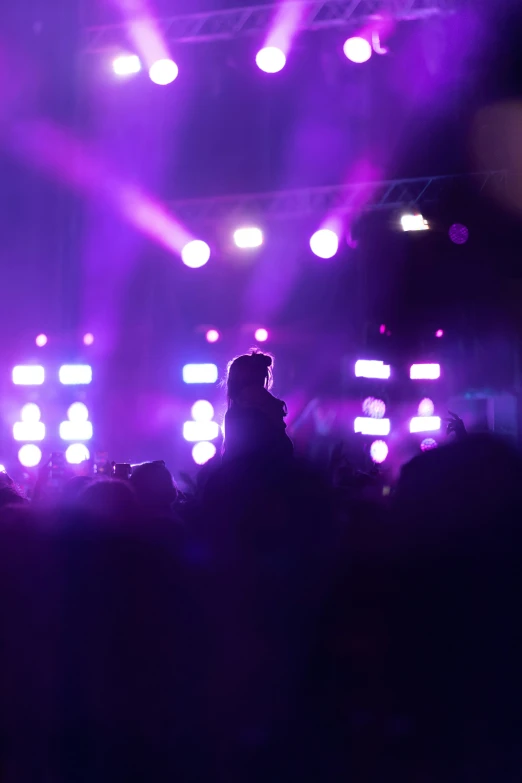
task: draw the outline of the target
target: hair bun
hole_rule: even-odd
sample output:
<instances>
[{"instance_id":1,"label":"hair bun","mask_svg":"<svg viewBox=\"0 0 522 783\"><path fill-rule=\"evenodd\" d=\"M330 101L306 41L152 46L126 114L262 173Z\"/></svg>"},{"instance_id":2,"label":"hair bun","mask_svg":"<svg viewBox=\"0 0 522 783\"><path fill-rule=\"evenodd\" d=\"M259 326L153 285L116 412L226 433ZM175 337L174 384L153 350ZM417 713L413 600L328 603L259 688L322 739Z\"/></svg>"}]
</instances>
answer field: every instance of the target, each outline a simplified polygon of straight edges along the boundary
<instances>
[{"instance_id":1,"label":"hair bun","mask_svg":"<svg viewBox=\"0 0 522 783\"><path fill-rule=\"evenodd\" d=\"M254 360L257 361L265 367L268 368L272 366L273 361L271 356L258 351L254 352L251 355Z\"/></svg>"}]
</instances>

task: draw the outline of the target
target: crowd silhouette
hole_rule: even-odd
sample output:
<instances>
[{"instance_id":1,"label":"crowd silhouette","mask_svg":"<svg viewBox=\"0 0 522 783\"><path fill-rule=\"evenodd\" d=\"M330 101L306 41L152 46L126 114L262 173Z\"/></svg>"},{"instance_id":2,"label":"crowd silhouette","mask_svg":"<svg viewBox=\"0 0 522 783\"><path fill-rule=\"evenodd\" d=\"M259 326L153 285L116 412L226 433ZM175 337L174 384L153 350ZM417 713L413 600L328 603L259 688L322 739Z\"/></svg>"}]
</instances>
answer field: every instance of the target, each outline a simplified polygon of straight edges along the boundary
<instances>
[{"instance_id":1,"label":"crowd silhouette","mask_svg":"<svg viewBox=\"0 0 522 783\"><path fill-rule=\"evenodd\" d=\"M286 405L271 394L272 358L255 351L235 360L229 367L223 455L203 468L191 488L179 489L163 461L137 466L129 480L76 477L65 482L56 496L28 501L5 473L0 477L0 780L6 783L124 781L331 781L425 783L519 781L521 772L522 637L518 610L521 582L522 457L516 449L488 435L468 435L454 415L447 445L420 455L404 466L394 492L383 498L365 491L376 477L347 474L337 463L322 471L297 459L285 428Z\"/></svg>"}]
</instances>

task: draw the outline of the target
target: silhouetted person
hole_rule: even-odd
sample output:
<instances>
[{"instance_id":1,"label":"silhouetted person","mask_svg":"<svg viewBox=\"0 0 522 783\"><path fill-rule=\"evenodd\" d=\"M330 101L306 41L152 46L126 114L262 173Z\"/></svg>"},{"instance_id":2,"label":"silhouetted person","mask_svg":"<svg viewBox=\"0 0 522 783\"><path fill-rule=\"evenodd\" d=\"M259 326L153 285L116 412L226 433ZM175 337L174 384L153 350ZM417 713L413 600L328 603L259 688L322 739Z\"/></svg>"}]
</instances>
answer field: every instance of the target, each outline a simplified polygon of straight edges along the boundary
<instances>
[{"instance_id":1,"label":"silhouetted person","mask_svg":"<svg viewBox=\"0 0 522 783\"><path fill-rule=\"evenodd\" d=\"M172 505L177 500L178 492L171 474L162 460L153 462L147 462L134 467L130 482L135 491L138 501L142 508L156 515L167 515L171 513Z\"/></svg>"}]
</instances>

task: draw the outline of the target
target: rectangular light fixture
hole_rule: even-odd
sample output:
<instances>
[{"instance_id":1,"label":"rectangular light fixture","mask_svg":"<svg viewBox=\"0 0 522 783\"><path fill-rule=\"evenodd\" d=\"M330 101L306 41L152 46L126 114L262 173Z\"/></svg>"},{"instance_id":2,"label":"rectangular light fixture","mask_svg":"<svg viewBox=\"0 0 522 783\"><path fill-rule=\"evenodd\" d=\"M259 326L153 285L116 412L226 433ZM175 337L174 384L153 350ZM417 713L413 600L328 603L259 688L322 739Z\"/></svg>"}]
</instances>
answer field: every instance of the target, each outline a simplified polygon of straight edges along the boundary
<instances>
[{"instance_id":1,"label":"rectangular light fixture","mask_svg":"<svg viewBox=\"0 0 522 783\"><path fill-rule=\"evenodd\" d=\"M14 385L42 385L45 380L45 371L43 366L35 365L20 365L14 367L12 373L12 380Z\"/></svg>"},{"instance_id":2,"label":"rectangular light fixture","mask_svg":"<svg viewBox=\"0 0 522 783\"><path fill-rule=\"evenodd\" d=\"M413 417L410 421L410 433L414 433L435 432L441 430L441 419L437 416L419 416L417 417Z\"/></svg>"},{"instance_id":3,"label":"rectangular light fixture","mask_svg":"<svg viewBox=\"0 0 522 783\"><path fill-rule=\"evenodd\" d=\"M183 436L185 440L189 442L210 441L216 439L219 434L219 426L217 422L211 421L186 421L183 426Z\"/></svg>"},{"instance_id":4,"label":"rectangular light fixture","mask_svg":"<svg viewBox=\"0 0 522 783\"><path fill-rule=\"evenodd\" d=\"M188 384L209 384L217 382L218 378L218 367L214 364L188 364L183 366L183 381Z\"/></svg>"},{"instance_id":5,"label":"rectangular light fixture","mask_svg":"<svg viewBox=\"0 0 522 783\"><path fill-rule=\"evenodd\" d=\"M367 417L357 417L354 422L354 432L365 435L378 436L387 436L390 432L390 420L386 418L378 419Z\"/></svg>"},{"instance_id":6,"label":"rectangular light fixture","mask_svg":"<svg viewBox=\"0 0 522 783\"><path fill-rule=\"evenodd\" d=\"M59 379L62 384L67 385L86 385L92 383L92 367L89 365L62 365L59 370Z\"/></svg>"},{"instance_id":7,"label":"rectangular light fixture","mask_svg":"<svg viewBox=\"0 0 522 783\"><path fill-rule=\"evenodd\" d=\"M361 377L379 379L390 379L390 365L385 365L382 361L368 360L358 360L355 365L355 377Z\"/></svg>"},{"instance_id":8,"label":"rectangular light fixture","mask_svg":"<svg viewBox=\"0 0 522 783\"><path fill-rule=\"evenodd\" d=\"M67 441L84 441L92 439L93 433L92 423L89 421L64 421L60 423L59 431L61 439Z\"/></svg>"},{"instance_id":9,"label":"rectangular light fixture","mask_svg":"<svg viewBox=\"0 0 522 783\"><path fill-rule=\"evenodd\" d=\"M410 369L410 378L414 380L435 380L440 378L440 364L434 363L429 364L413 364Z\"/></svg>"},{"instance_id":10,"label":"rectangular light fixture","mask_svg":"<svg viewBox=\"0 0 522 783\"><path fill-rule=\"evenodd\" d=\"M45 437L45 425L41 422L24 422L18 421L13 426L13 438L17 441L42 441Z\"/></svg>"}]
</instances>

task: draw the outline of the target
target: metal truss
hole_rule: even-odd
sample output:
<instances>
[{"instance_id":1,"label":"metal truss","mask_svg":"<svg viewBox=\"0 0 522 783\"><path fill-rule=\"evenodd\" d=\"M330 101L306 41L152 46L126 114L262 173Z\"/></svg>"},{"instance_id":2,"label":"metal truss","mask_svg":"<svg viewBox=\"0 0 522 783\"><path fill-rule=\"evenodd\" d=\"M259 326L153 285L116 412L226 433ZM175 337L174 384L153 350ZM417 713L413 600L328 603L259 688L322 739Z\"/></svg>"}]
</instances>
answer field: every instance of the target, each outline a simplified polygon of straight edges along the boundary
<instances>
[{"instance_id":1,"label":"metal truss","mask_svg":"<svg viewBox=\"0 0 522 783\"><path fill-rule=\"evenodd\" d=\"M293 219L330 213L345 214L357 214L363 211L372 211L384 209L397 209L435 203L447 192L457 185L468 184L481 192L486 186L494 191L506 189L507 173L502 171L492 171L460 176L455 175L380 181L339 186L312 188L268 193L239 195L171 202L170 206L177 219L183 222L196 224L226 220L236 215L260 219Z\"/></svg>"},{"instance_id":2,"label":"metal truss","mask_svg":"<svg viewBox=\"0 0 522 783\"><path fill-rule=\"evenodd\" d=\"M297 7L300 30L317 30L361 25L383 17L392 18L398 21L421 19L433 16L453 13L463 4L464 0L292 0L288 5ZM232 39L243 35L268 33L280 3L273 2L266 5L248 7L157 19L158 28L168 43L190 43ZM126 24L106 25L86 28L84 50L91 53L112 52L127 45Z\"/></svg>"}]
</instances>

